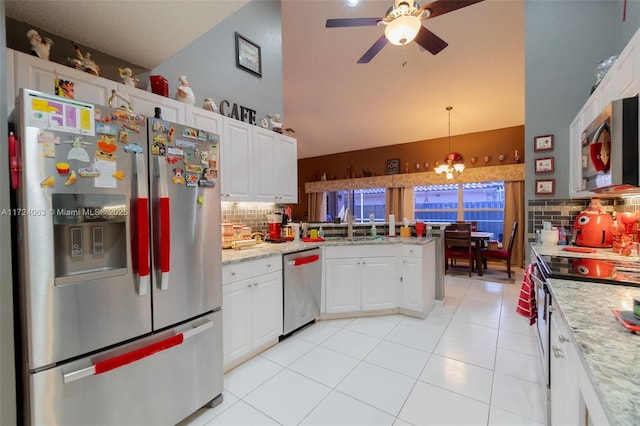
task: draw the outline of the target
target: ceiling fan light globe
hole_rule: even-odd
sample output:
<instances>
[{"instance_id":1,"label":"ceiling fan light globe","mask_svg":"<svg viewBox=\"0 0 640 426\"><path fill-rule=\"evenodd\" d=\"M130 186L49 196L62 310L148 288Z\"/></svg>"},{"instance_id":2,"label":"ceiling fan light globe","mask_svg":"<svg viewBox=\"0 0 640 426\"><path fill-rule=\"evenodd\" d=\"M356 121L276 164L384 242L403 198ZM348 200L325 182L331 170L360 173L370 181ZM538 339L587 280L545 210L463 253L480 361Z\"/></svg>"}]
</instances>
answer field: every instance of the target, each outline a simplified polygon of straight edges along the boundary
<instances>
[{"instance_id":1,"label":"ceiling fan light globe","mask_svg":"<svg viewBox=\"0 0 640 426\"><path fill-rule=\"evenodd\" d=\"M462 173L465 167L464 164L460 163L457 163L453 165L453 167L458 174Z\"/></svg>"},{"instance_id":2,"label":"ceiling fan light globe","mask_svg":"<svg viewBox=\"0 0 640 426\"><path fill-rule=\"evenodd\" d=\"M403 45L412 41L416 36L421 27L421 22L418 17L410 15L404 15L406 16L401 16L388 23L385 29L385 36L389 42L395 45Z\"/></svg>"}]
</instances>

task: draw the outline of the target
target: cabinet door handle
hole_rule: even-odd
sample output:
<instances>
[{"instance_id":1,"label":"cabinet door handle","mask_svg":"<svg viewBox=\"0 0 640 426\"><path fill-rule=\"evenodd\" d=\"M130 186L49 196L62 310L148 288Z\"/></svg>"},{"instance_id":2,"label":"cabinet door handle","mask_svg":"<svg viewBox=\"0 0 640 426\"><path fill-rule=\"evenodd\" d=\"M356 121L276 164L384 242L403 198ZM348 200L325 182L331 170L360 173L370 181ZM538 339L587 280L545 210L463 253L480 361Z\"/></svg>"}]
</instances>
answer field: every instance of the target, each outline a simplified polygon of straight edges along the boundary
<instances>
[{"instance_id":1,"label":"cabinet door handle","mask_svg":"<svg viewBox=\"0 0 640 426\"><path fill-rule=\"evenodd\" d=\"M248 286L246 287L251 288L252 286L252 284L250 283L246 285Z\"/></svg>"},{"instance_id":2,"label":"cabinet door handle","mask_svg":"<svg viewBox=\"0 0 640 426\"><path fill-rule=\"evenodd\" d=\"M561 334L560 334L558 338L560 343L565 343L570 341L570 339Z\"/></svg>"},{"instance_id":3,"label":"cabinet door handle","mask_svg":"<svg viewBox=\"0 0 640 426\"><path fill-rule=\"evenodd\" d=\"M561 349L555 345L552 345L552 348L555 358L563 358L563 355Z\"/></svg>"},{"instance_id":4,"label":"cabinet door handle","mask_svg":"<svg viewBox=\"0 0 640 426\"><path fill-rule=\"evenodd\" d=\"M234 276L236 275L236 272L231 272L231 275Z\"/></svg>"},{"instance_id":5,"label":"cabinet door handle","mask_svg":"<svg viewBox=\"0 0 640 426\"><path fill-rule=\"evenodd\" d=\"M259 286L258 285L257 281L256 283L253 283L254 288L255 287Z\"/></svg>"}]
</instances>

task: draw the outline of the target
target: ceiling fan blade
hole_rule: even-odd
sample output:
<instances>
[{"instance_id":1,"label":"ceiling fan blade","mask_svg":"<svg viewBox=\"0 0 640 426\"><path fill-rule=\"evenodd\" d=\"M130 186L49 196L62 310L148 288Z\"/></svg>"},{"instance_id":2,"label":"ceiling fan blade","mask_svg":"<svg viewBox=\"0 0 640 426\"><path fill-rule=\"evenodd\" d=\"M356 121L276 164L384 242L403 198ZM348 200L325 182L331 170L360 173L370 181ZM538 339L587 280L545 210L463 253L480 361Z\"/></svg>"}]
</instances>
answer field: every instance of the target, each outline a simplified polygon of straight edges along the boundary
<instances>
[{"instance_id":1,"label":"ceiling fan blade","mask_svg":"<svg viewBox=\"0 0 640 426\"><path fill-rule=\"evenodd\" d=\"M460 9L474 4L484 0L437 0L420 8L421 11L429 10L430 14L422 19L430 19L440 15Z\"/></svg>"},{"instance_id":2,"label":"ceiling fan blade","mask_svg":"<svg viewBox=\"0 0 640 426\"><path fill-rule=\"evenodd\" d=\"M383 19L379 18L339 18L337 19L327 19L326 24L326 28L345 27L370 26L375 26Z\"/></svg>"},{"instance_id":3,"label":"ceiling fan blade","mask_svg":"<svg viewBox=\"0 0 640 426\"><path fill-rule=\"evenodd\" d=\"M381 51L383 47L385 47L388 41L384 34L369 48L369 49L356 63L368 63Z\"/></svg>"},{"instance_id":4,"label":"ceiling fan blade","mask_svg":"<svg viewBox=\"0 0 640 426\"><path fill-rule=\"evenodd\" d=\"M449 45L446 42L429 30L422 26L419 31L414 40L417 43L425 49L434 55L435 55Z\"/></svg>"}]
</instances>

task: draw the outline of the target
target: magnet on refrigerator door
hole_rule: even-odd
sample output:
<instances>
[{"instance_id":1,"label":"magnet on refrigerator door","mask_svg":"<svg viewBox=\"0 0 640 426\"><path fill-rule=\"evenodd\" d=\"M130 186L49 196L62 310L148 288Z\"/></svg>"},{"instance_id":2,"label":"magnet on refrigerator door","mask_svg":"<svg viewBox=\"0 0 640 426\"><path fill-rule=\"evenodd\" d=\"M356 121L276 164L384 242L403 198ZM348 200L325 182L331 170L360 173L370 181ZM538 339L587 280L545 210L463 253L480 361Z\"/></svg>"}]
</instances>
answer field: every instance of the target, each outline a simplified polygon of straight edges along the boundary
<instances>
[{"instance_id":1,"label":"magnet on refrigerator door","mask_svg":"<svg viewBox=\"0 0 640 426\"><path fill-rule=\"evenodd\" d=\"M143 151L143 147L139 144L134 142L134 143L127 144L124 148L124 151L128 153L142 153Z\"/></svg>"},{"instance_id":2,"label":"magnet on refrigerator door","mask_svg":"<svg viewBox=\"0 0 640 426\"><path fill-rule=\"evenodd\" d=\"M187 174L186 177L186 186L193 187L197 186L198 182L198 176L194 174Z\"/></svg>"},{"instance_id":3,"label":"magnet on refrigerator door","mask_svg":"<svg viewBox=\"0 0 640 426\"><path fill-rule=\"evenodd\" d=\"M167 144L166 140L163 135L156 135L153 139L152 148L151 150L152 154L156 155L165 156L166 154L166 150Z\"/></svg>"},{"instance_id":4,"label":"magnet on refrigerator door","mask_svg":"<svg viewBox=\"0 0 640 426\"><path fill-rule=\"evenodd\" d=\"M184 171L183 169L179 168L175 168L173 169L173 173L172 182L175 184L185 184Z\"/></svg>"}]
</instances>

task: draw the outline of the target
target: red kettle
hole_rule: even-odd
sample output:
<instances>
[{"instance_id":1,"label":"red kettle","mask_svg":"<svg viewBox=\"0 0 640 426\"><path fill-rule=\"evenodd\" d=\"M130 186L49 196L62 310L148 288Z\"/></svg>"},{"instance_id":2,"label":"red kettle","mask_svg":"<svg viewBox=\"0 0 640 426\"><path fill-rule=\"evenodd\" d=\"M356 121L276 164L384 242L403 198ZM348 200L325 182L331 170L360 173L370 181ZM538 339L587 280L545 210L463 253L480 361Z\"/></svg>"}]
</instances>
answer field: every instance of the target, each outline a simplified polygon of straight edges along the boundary
<instances>
[{"instance_id":1,"label":"red kettle","mask_svg":"<svg viewBox=\"0 0 640 426\"><path fill-rule=\"evenodd\" d=\"M589 207L578 214L573 224L572 242L578 246L601 248L612 247L612 243L613 235L611 229L613 223L613 219L611 215L605 212L598 199L593 199Z\"/></svg>"}]
</instances>

